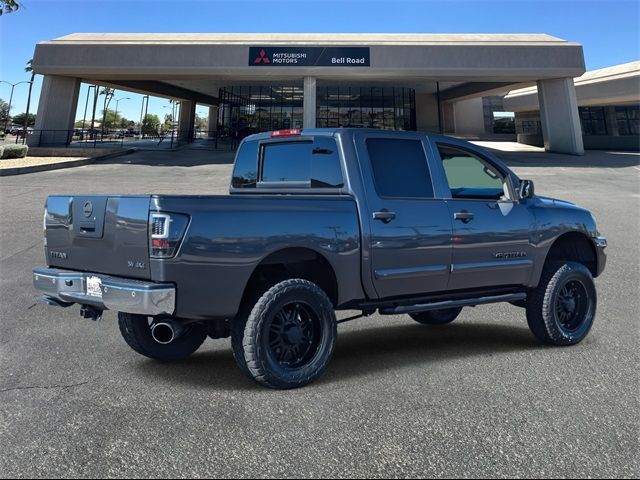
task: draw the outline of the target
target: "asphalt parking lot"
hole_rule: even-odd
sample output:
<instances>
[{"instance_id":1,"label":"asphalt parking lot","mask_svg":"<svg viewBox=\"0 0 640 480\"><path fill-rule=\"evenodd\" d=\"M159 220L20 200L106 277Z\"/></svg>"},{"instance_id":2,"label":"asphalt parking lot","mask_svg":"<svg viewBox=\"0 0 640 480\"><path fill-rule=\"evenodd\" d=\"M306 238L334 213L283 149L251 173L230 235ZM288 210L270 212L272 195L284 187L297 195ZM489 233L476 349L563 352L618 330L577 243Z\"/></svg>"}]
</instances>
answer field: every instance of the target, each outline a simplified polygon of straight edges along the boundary
<instances>
[{"instance_id":1,"label":"asphalt parking lot","mask_svg":"<svg viewBox=\"0 0 640 480\"><path fill-rule=\"evenodd\" d=\"M591 152L585 157L521 153L504 155L521 177L534 179L538 193L574 201L592 210L609 241L607 270L597 281L599 300L597 321L588 339L574 348L548 348L537 345L527 328L523 310L507 304L467 308L453 325L439 328L420 326L406 316L365 318L341 326L336 354L325 376L305 389L284 392L265 390L244 377L235 366L227 340L209 341L189 361L162 365L135 354L120 337L113 311L100 324L80 319L77 308L55 309L38 304L31 283L31 269L44 263L42 248L42 209L46 196L53 193L225 193L229 175L228 155L217 156L213 165L208 151L177 152L141 152L103 163L63 170L0 178L1 305L0 356L0 477L185 477L189 476L380 477L637 477L640 473L639 439L640 195L639 155Z\"/></svg>"}]
</instances>

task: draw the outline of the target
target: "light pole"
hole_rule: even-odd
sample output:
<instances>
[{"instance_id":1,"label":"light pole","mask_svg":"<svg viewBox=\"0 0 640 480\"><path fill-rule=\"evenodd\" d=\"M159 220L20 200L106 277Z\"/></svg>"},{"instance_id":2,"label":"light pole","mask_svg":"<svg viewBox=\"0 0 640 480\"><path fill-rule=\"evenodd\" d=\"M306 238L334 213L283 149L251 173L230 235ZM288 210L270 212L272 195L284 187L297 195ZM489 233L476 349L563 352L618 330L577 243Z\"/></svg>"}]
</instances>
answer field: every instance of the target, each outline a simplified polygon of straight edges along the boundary
<instances>
[{"instance_id":1,"label":"light pole","mask_svg":"<svg viewBox=\"0 0 640 480\"><path fill-rule=\"evenodd\" d=\"M207 131L208 129L208 124L209 122L208 117L208 113L204 112L206 111L201 111L197 113L199 114L197 115L199 116L201 123L204 119L206 115L207 121ZM197 130L198 126L196 124L196 136L197 138L201 138L202 132Z\"/></svg>"},{"instance_id":2,"label":"light pole","mask_svg":"<svg viewBox=\"0 0 640 480\"><path fill-rule=\"evenodd\" d=\"M143 123L143 118L144 112L145 102L148 102L148 95L146 95L142 97L141 111L140 115L139 130L139 138L142 139L143 137L142 129Z\"/></svg>"},{"instance_id":3,"label":"light pole","mask_svg":"<svg viewBox=\"0 0 640 480\"><path fill-rule=\"evenodd\" d=\"M122 97L124 98L116 99L115 118L115 122L117 123L118 105L119 101L124 100L130 100L130 97Z\"/></svg>"},{"instance_id":4,"label":"light pole","mask_svg":"<svg viewBox=\"0 0 640 480\"><path fill-rule=\"evenodd\" d=\"M10 98L8 106L7 118L5 120L4 130L2 131L6 131L7 129L12 101L13 94L15 86L16 86L23 83L33 83L30 81L23 81L15 83L16 84L6 81L0 81L0 83L5 83L9 85L11 85L11 91Z\"/></svg>"},{"instance_id":5,"label":"light pole","mask_svg":"<svg viewBox=\"0 0 640 480\"><path fill-rule=\"evenodd\" d=\"M124 100L130 100L130 98L128 97L123 97L119 99L116 99L116 104L114 120L116 123L117 126L118 105L119 101ZM122 131L121 141L121 146L123 146L124 140L125 134L124 136L124 131Z\"/></svg>"}]
</instances>

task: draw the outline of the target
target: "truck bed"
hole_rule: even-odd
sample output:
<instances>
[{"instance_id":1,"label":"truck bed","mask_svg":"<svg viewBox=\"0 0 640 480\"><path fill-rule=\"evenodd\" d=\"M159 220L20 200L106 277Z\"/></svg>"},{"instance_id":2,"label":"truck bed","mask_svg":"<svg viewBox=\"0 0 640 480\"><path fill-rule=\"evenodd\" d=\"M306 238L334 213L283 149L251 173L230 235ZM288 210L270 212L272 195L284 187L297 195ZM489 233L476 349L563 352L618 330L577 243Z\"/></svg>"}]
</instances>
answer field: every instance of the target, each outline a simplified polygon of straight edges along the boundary
<instances>
[{"instance_id":1,"label":"truck bed","mask_svg":"<svg viewBox=\"0 0 640 480\"><path fill-rule=\"evenodd\" d=\"M47 240L46 255L50 266L175 284L177 288L176 316L193 319L210 318L213 310L222 318L236 315L247 282L258 264L267 257L285 249L297 249L321 253L331 265L342 286L338 301L342 303L362 297L360 262L360 231L355 200L347 195L246 195L190 196L155 195L151 196L51 196L47 206ZM149 258L149 212L157 211L189 215L189 224L176 255L168 259ZM87 202L91 202L94 212L89 218L84 213Z\"/></svg>"}]
</instances>

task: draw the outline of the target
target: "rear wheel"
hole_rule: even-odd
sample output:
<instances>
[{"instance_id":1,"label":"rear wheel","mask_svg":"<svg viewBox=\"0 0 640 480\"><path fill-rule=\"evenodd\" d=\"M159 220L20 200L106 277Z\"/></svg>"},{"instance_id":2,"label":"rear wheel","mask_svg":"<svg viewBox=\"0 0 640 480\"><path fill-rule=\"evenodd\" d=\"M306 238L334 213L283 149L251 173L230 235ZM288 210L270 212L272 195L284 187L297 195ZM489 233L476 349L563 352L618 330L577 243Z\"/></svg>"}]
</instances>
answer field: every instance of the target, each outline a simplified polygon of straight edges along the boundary
<instances>
[{"instance_id":1,"label":"rear wheel","mask_svg":"<svg viewBox=\"0 0 640 480\"><path fill-rule=\"evenodd\" d=\"M245 324L242 341L242 352L235 352L236 360L243 359L250 376L259 383L270 388L289 389L303 386L317 379L325 370L334 352L337 333L337 325L333 305L325 293L316 285L303 279L293 279L280 282L269 290L258 300L247 319L241 319ZM239 348L237 341L232 343L234 350Z\"/></svg>"},{"instance_id":2,"label":"rear wheel","mask_svg":"<svg viewBox=\"0 0 640 480\"><path fill-rule=\"evenodd\" d=\"M527 299L527 320L532 333L543 343L557 345L570 345L577 344L585 338L591 329L595 317L597 300L596 291L591 273L584 265L574 262L551 262L544 268L539 285L531 291Z\"/></svg>"},{"instance_id":3,"label":"rear wheel","mask_svg":"<svg viewBox=\"0 0 640 480\"><path fill-rule=\"evenodd\" d=\"M147 316L118 312L118 320L120 331L127 344L137 353L150 358L163 361L171 361L180 360L188 357L196 351L202 344L207 336L205 328L198 324L190 324L185 326L178 336L168 343L162 344L155 340L152 335L153 318ZM168 336L167 340L173 338Z\"/></svg>"},{"instance_id":4,"label":"rear wheel","mask_svg":"<svg viewBox=\"0 0 640 480\"><path fill-rule=\"evenodd\" d=\"M463 307L455 307L453 308L427 311L410 314L411 318L420 323L430 325L444 325L453 322L458 317L461 312Z\"/></svg>"}]
</instances>

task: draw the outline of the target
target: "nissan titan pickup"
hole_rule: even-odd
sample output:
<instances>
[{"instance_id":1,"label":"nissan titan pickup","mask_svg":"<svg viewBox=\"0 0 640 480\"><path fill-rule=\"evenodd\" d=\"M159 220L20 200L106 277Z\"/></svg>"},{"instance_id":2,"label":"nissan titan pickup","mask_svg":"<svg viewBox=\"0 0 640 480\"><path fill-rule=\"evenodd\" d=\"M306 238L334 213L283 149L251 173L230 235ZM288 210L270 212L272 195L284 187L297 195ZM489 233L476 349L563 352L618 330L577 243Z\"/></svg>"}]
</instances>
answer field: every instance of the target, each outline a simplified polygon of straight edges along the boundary
<instances>
[{"instance_id":1,"label":"nissan titan pickup","mask_svg":"<svg viewBox=\"0 0 640 480\"><path fill-rule=\"evenodd\" d=\"M96 195L50 196L45 203L44 224L46 267L33 269L33 280L43 303L63 308L78 303L82 317L98 320L106 309L116 311L123 339L136 353L162 361L182 360L197 351L206 338L230 338L234 357L241 371L265 387L284 389L300 387L317 379L325 370L334 352L339 322L372 314L407 315L422 325L445 325L455 320L463 308L505 301L524 309L531 332L542 344L575 345L587 336L596 315L596 291L593 279L604 271L606 239L599 234L592 213L571 203L535 195L533 181L521 179L490 152L464 141L439 135L362 129L303 129L262 133L243 138L236 155L229 195ZM335 311L350 310L361 313L338 321Z\"/></svg>"}]
</instances>

